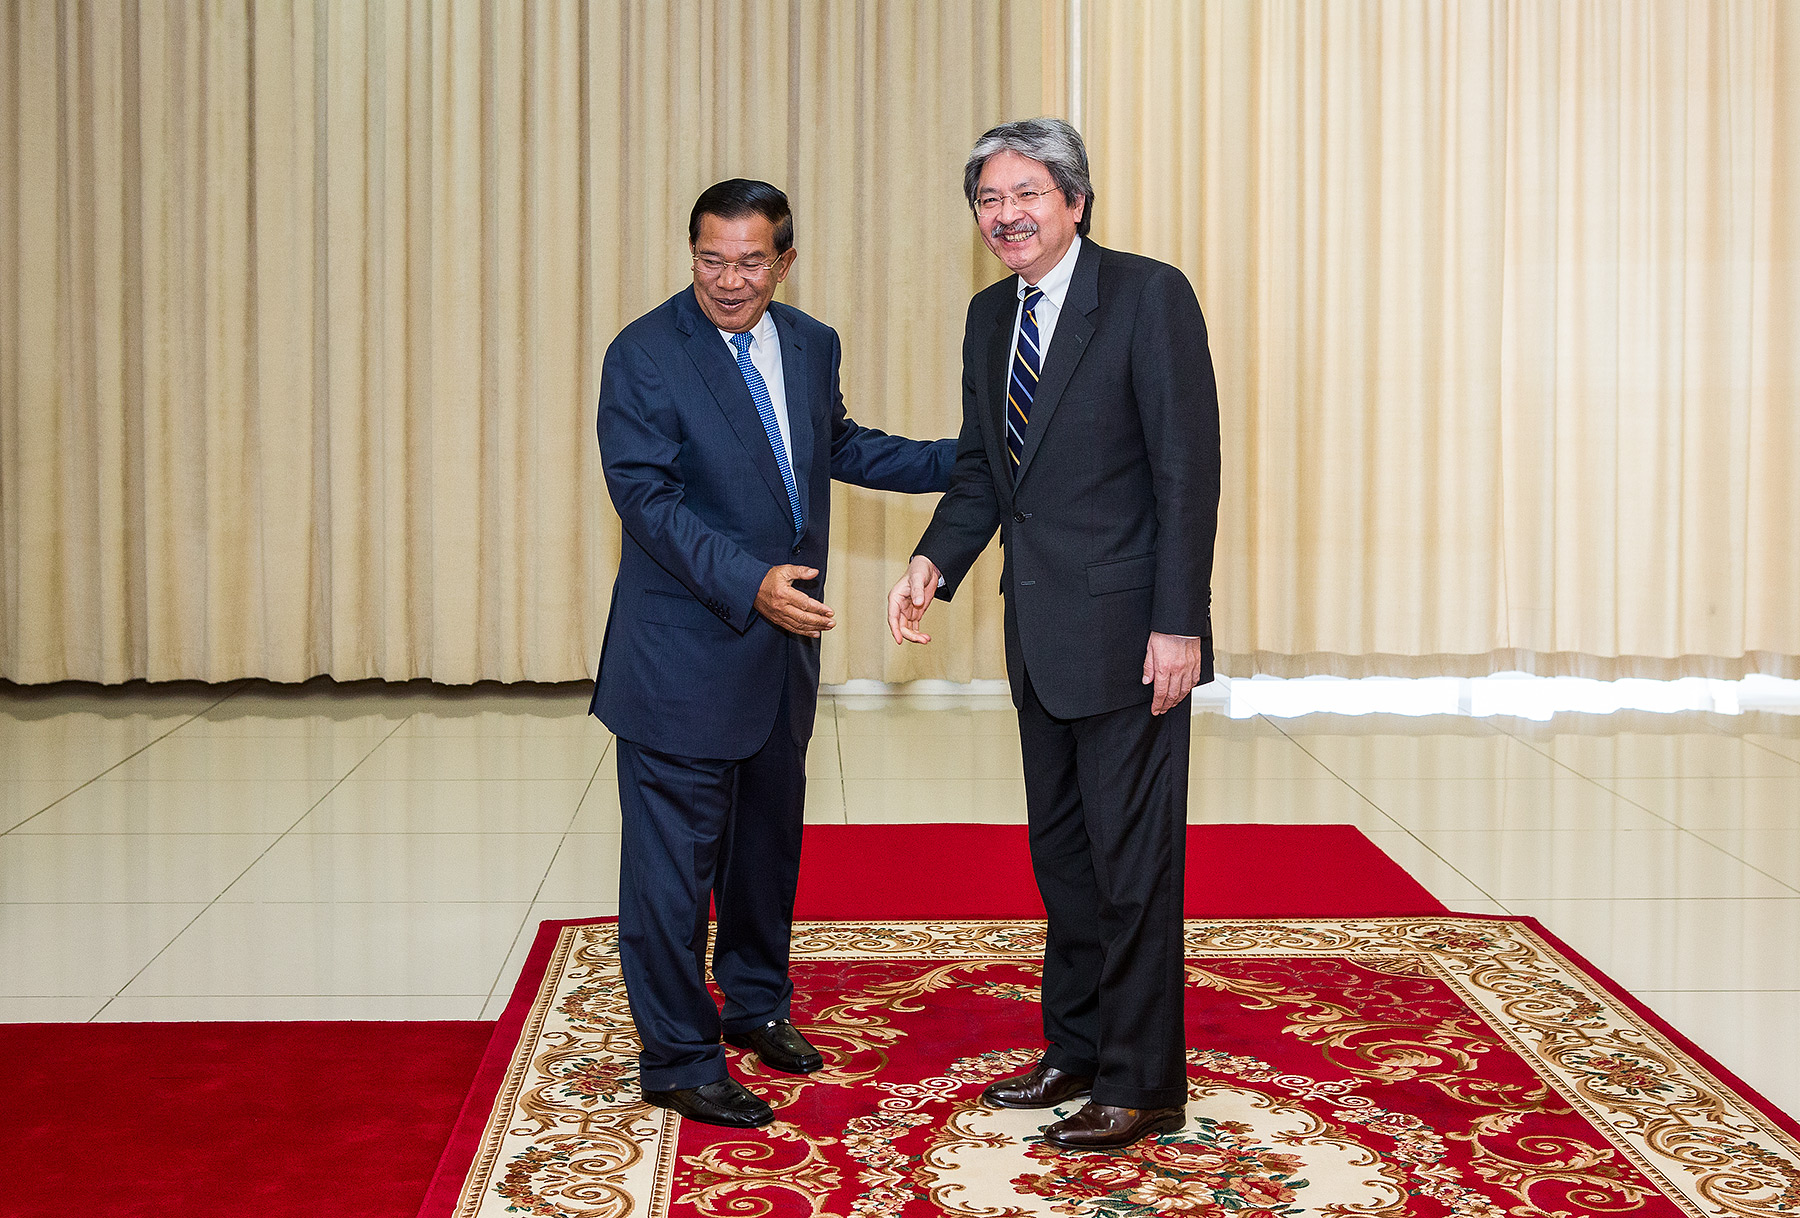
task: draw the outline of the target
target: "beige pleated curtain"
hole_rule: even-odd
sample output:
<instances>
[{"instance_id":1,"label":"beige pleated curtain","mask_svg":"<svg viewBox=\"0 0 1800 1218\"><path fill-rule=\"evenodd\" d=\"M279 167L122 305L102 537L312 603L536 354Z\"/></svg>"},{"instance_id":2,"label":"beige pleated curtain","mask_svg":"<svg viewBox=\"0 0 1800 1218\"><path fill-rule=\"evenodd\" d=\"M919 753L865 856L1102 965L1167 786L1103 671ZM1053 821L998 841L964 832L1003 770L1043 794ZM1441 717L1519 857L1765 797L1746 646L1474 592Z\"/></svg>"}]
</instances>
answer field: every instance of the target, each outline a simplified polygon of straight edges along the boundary
<instances>
[{"instance_id":1,"label":"beige pleated curtain","mask_svg":"<svg viewBox=\"0 0 1800 1218\"><path fill-rule=\"evenodd\" d=\"M847 340L847 395L855 417L888 430L936 437L955 428L962 302L993 275L973 241L957 173L972 131L1041 106L1045 29L1035 4L343 2L291 3L8 4L0 24L0 121L8 154L0 173L0 675L22 681L202 678L571 679L591 671L603 630L619 535L600 474L593 427L600 360L615 331L687 282L686 218L699 190L729 175L783 183L797 207L799 260L785 298L835 323ZM963 628L937 656L892 656L876 645L874 593L903 534L920 532L930 506L865 497L842 504L832 593L854 625L832 637L832 674L947 665L971 674L983 633Z\"/></svg>"},{"instance_id":2,"label":"beige pleated curtain","mask_svg":"<svg viewBox=\"0 0 1800 1218\"><path fill-rule=\"evenodd\" d=\"M839 328L850 411L866 424L928 437L957 427L960 335L966 297L997 274L960 200L960 163L974 134L999 119L1049 111L1077 118L1096 158L1097 239L1175 261L1194 279L1209 320L1224 409L1226 488L1214 595L1225 672L1483 672L1515 666L1607 676L1800 670L1800 7L1772 0L1735 3L1136 0L807 3L16 3L0 20L0 676L19 681L202 678L572 679L592 671L618 546L591 432L600 355L617 328L686 282L685 216L699 188L737 173L783 183L797 207L800 259L782 296ZM994 556L958 603L937 608L932 648L897 650L886 640L881 603L928 514L930 502L839 489L829 596L844 624L826 639L825 679L1001 675Z\"/></svg>"},{"instance_id":3,"label":"beige pleated curtain","mask_svg":"<svg viewBox=\"0 0 1800 1218\"><path fill-rule=\"evenodd\" d=\"M1097 165L1097 226L1111 242L1181 264L1196 279L1213 334L1224 412L1226 482L1215 590L1218 642L1228 673L1477 674L1510 668L1594 677L1800 674L1800 5L1786 0L1478 0L1288 3L1087 0L1087 134Z\"/></svg>"}]
</instances>

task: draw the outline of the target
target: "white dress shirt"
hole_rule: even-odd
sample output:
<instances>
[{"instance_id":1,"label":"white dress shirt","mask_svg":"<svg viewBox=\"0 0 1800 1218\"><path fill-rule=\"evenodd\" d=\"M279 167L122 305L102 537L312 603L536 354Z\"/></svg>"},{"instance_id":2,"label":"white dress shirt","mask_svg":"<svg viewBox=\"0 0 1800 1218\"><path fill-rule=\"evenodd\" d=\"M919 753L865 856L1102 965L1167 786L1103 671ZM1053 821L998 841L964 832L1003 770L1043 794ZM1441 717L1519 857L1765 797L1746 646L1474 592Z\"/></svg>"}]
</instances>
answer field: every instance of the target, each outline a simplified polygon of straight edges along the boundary
<instances>
[{"instance_id":1,"label":"white dress shirt","mask_svg":"<svg viewBox=\"0 0 1800 1218\"><path fill-rule=\"evenodd\" d=\"M1082 243L1078 235L1058 263L1035 286L1044 294L1036 305L1034 313L1039 336L1039 368L1041 372L1048 355L1058 319L1065 300ZM1019 332L1023 317L1024 299L1029 287L1021 277L1017 286L1018 305L1015 312L1013 351L1016 357Z\"/></svg>"},{"instance_id":2,"label":"white dress shirt","mask_svg":"<svg viewBox=\"0 0 1800 1218\"><path fill-rule=\"evenodd\" d=\"M778 332L771 314L766 311L755 327L749 332L752 339L748 353L751 362L761 376L769 393L783 445L791 469L793 464L792 444ZM737 351L732 342L733 334L720 329L719 333L728 346L733 363L737 364Z\"/></svg>"}]
</instances>

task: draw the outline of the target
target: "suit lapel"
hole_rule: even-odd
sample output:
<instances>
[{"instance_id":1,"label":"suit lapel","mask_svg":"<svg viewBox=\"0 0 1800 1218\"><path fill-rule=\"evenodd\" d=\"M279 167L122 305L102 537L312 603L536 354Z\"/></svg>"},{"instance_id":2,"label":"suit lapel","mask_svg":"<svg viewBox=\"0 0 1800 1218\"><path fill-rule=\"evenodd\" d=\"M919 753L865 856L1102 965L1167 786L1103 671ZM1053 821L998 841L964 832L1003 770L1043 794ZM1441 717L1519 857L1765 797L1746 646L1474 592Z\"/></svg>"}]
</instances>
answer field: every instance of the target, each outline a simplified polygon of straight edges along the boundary
<instances>
[{"instance_id":1,"label":"suit lapel","mask_svg":"<svg viewBox=\"0 0 1800 1218\"><path fill-rule=\"evenodd\" d=\"M1058 404L1095 330L1094 314L1098 307L1097 279L1100 248L1091 241L1084 240L1050 343L1050 347L1031 406L1031 414L1015 484L1027 474Z\"/></svg>"},{"instance_id":2,"label":"suit lapel","mask_svg":"<svg viewBox=\"0 0 1800 1218\"><path fill-rule=\"evenodd\" d=\"M814 433L810 397L811 386L804 355L805 347L789 320L772 306L770 311L775 320L780 342L783 378L788 417L788 430L792 469L795 477L803 521L812 520L809 498L810 471L814 458Z\"/></svg>"},{"instance_id":3,"label":"suit lapel","mask_svg":"<svg viewBox=\"0 0 1800 1218\"><path fill-rule=\"evenodd\" d=\"M685 347L709 391L784 513L789 514L788 495L767 434L741 371L718 330L699 308L690 290L682 299L678 314L682 327L687 333ZM788 377L784 361L784 381Z\"/></svg>"}]
</instances>

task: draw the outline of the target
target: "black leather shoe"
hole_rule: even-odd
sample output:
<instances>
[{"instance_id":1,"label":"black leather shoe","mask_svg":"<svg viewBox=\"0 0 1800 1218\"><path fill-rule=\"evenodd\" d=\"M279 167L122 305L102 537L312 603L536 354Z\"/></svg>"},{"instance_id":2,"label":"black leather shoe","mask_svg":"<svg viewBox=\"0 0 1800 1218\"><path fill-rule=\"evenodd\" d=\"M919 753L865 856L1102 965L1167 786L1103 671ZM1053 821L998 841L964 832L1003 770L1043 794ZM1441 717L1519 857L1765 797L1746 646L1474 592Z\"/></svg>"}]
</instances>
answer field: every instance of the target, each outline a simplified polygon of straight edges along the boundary
<instances>
[{"instance_id":1,"label":"black leather shoe","mask_svg":"<svg viewBox=\"0 0 1800 1218\"><path fill-rule=\"evenodd\" d=\"M1047 1126L1044 1131L1044 1140L1055 1147L1073 1151L1109 1151L1127 1147L1146 1137L1180 1129L1185 1121L1185 1111L1182 1107L1137 1109L1103 1105L1090 1102L1070 1117Z\"/></svg>"},{"instance_id":2,"label":"black leather shoe","mask_svg":"<svg viewBox=\"0 0 1800 1218\"><path fill-rule=\"evenodd\" d=\"M1088 1095L1092 1086L1092 1077L1065 1071L1046 1065L1041 1059L1029 1072L990 1084L983 1092L983 1099L988 1105L1012 1109L1030 1109L1051 1108L1072 1099Z\"/></svg>"},{"instance_id":3,"label":"black leather shoe","mask_svg":"<svg viewBox=\"0 0 1800 1218\"><path fill-rule=\"evenodd\" d=\"M820 1070L824 1064L822 1056L787 1019L773 1021L741 1033L727 1033L723 1038L726 1043L736 1047L752 1050L764 1063L777 1070L789 1073L804 1074Z\"/></svg>"},{"instance_id":4,"label":"black leather shoe","mask_svg":"<svg viewBox=\"0 0 1800 1218\"><path fill-rule=\"evenodd\" d=\"M712 1125L741 1128L759 1127L771 1123L775 1117L769 1105L732 1078L728 1077L696 1088L662 1091L644 1090L641 1097L648 1103L675 1111L683 1118Z\"/></svg>"}]
</instances>

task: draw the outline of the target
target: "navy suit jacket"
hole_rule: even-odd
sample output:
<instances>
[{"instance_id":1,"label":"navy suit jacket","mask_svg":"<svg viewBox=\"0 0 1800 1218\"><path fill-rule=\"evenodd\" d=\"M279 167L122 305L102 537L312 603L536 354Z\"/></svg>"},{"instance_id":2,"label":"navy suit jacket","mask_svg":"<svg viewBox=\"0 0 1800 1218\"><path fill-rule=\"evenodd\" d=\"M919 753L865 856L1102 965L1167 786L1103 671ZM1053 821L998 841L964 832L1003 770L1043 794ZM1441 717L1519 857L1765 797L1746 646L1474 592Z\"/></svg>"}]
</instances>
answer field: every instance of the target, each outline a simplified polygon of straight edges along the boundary
<instances>
[{"instance_id":1,"label":"navy suit jacket","mask_svg":"<svg viewBox=\"0 0 1800 1218\"><path fill-rule=\"evenodd\" d=\"M769 568L785 562L819 569L820 576L800 587L820 600L826 572L831 478L883 490L920 493L945 490L955 455L954 440L916 441L859 426L847 416L839 385L840 343L833 329L782 303L769 306L780 339L792 461L805 527L796 539L789 501L769 439L736 361L689 287L625 328L609 347L603 363L597 427L606 483L622 526L621 552L591 710L613 733L644 747L685 756L735 760L753 754L768 739L785 686L795 738L805 741L812 733L819 672L819 641L785 633L760 616L752 606Z\"/></svg>"}]
</instances>

